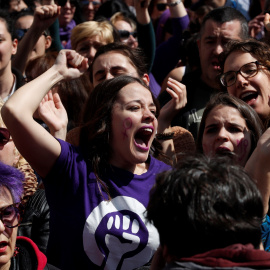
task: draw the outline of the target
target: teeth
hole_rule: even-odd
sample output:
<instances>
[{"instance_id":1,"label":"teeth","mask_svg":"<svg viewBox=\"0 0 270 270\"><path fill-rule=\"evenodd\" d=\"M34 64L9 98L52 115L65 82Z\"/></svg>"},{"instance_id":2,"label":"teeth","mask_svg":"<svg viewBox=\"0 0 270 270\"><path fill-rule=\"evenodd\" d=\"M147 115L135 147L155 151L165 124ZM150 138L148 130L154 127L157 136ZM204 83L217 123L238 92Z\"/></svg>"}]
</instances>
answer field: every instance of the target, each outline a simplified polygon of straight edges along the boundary
<instances>
[{"instance_id":1,"label":"teeth","mask_svg":"<svg viewBox=\"0 0 270 270\"><path fill-rule=\"evenodd\" d=\"M142 130L145 130L143 131L151 132L152 134L153 130L150 128L146 128Z\"/></svg>"},{"instance_id":2,"label":"teeth","mask_svg":"<svg viewBox=\"0 0 270 270\"><path fill-rule=\"evenodd\" d=\"M241 98L241 99L246 97L252 94L255 94L255 92L247 92L243 94L242 94L240 98Z\"/></svg>"}]
</instances>

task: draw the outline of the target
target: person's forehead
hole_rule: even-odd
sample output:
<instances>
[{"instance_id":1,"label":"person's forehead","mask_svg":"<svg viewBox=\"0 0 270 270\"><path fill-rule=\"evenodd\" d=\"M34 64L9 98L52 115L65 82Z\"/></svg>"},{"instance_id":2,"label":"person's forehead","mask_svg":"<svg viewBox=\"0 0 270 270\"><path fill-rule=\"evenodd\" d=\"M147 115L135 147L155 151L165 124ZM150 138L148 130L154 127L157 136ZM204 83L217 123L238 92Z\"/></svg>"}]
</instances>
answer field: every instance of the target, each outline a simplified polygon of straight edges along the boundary
<instances>
[{"instance_id":1,"label":"person's forehead","mask_svg":"<svg viewBox=\"0 0 270 270\"><path fill-rule=\"evenodd\" d=\"M215 106L209 113L206 119L206 123L213 121L219 120L233 122L244 125L245 127L246 123L246 122L240 112L236 108L229 106L220 104L220 105Z\"/></svg>"},{"instance_id":2,"label":"person's forehead","mask_svg":"<svg viewBox=\"0 0 270 270\"><path fill-rule=\"evenodd\" d=\"M128 57L118 52L108 52L110 53L106 53L99 56L97 58L93 64L93 69L94 71L99 68L103 67L110 68L116 66L132 66L130 62Z\"/></svg>"},{"instance_id":3,"label":"person's forehead","mask_svg":"<svg viewBox=\"0 0 270 270\"><path fill-rule=\"evenodd\" d=\"M219 23L214 21L210 19L205 24L201 34L202 37L223 37L233 39L241 39L241 25L240 21L236 20L228 21L229 22Z\"/></svg>"},{"instance_id":4,"label":"person's forehead","mask_svg":"<svg viewBox=\"0 0 270 270\"><path fill-rule=\"evenodd\" d=\"M31 24L32 25L34 17L31 15L25 15L27 16L23 16L18 19L15 24L17 28L18 27L23 29L27 29L30 28Z\"/></svg>"},{"instance_id":5,"label":"person's forehead","mask_svg":"<svg viewBox=\"0 0 270 270\"><path fill-rule=\"evenodd\" d=\"M13 201L12 196L10 192L6 187L2 186L1 188L0 186L0 208L3 207L4 207L13 203Z\"/></svg>"}]
</instances>

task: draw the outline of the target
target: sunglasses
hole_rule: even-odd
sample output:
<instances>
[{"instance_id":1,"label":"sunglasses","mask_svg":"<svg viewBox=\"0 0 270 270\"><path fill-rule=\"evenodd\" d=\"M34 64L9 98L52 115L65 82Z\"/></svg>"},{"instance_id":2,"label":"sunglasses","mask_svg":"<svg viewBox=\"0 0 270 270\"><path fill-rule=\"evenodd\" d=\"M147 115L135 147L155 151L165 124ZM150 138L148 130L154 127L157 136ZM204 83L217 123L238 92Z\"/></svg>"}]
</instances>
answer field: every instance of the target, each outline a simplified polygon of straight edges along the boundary
<instances>
[{"instance_id":1,"label":"sunglasses","mask_svg":"<svg viewBox=\"0 0 270 270\"><path fill-rule=\"evenodd\" d=\"M4 128L0 128L0 146L3 146L9 142L10 138L10 131L9 133L8 129Z\"/></svg>"},{"instance_id":2,"label":"sunglasses","mask_svg":"<svg viewBox=\"0 0 270 270\"><path fill-rule=\"evenodd\" d=\"M56 1L59 6L64 7L66 4L68 0L58 0ZM76 0L69 0L69 2L71 6L72 7L76 7L78 3L78 1Z\"/></svg>"},{"instance_id":3,"label":"sunglasses","mask_svg":"<svg viewBox=\"0 0 270 270\"><path fill-rule=\"evenodd\" d=\"M29 29L29 28L25 29L16 29L15 31L17 39L20 41ZM43 34L45 37L49 36L48 30L45 30L43 33Z\"/></svg>"},{"instance_id":4,"label":"sunglasses","mask_svg":"<svg viewBox=\"0 0 270 270\"><path fill-rule=\"evenodd\" d=\"M126 30L118 30L119 35L121 39L128 39L131 34L135 39L137 36L137 32L130 32Z\"/></svg>"},{"instance_id":5,"label":"sunglasses","mask_svg":"<svg viewBox=\"0 0 270 270\"><path fill-rule=\"evenodd\" d=\"M166 10L167 6L167 4L165 3L159 3L156 5L158 10L161 11L162 11Z\"/></svg>"},{"instance_id":6,"label":"sunglasses","mask_svg":"<svg viewBox=\"0 0 270 270\"><path fill-rule=\"evenodd\" d=\"M101 4L101 2L96 1L82 0L84 1L80 1L80 5L83 6L81 7L88 6L90 2L92 3L94 7L99 7Z\"/></svg>"},{"instance_id":7,"label":"sunglasses","mask_svg":"<svg viewBox=\"0 0 270 270\"><path fill-rule=\"evenodd\" d=\"M6 228L14 228L18 226L19 226L21 220L20 219L21 214L22 216L23 210L23 206L20 204L22 203L16 203L9 205L0 209L0 219Z\"/></svg>"}]
</instances>

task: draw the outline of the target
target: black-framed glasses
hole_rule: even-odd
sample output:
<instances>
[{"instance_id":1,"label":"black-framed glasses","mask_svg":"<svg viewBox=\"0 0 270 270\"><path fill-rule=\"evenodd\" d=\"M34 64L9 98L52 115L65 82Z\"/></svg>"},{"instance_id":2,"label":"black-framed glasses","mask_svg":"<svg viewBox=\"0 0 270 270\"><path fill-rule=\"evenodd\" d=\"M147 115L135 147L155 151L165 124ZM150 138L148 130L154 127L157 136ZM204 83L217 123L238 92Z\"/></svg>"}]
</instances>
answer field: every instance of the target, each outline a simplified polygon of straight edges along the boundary
<instances>
[{"instance_id":1,"label":"black-framed glasses","mask_svg":"<svg viewBox=\"0 0 270 270\"><path fill-rule=\"evenodd\" d=\"M167 6L167 4L165 3L157 3L156 6L159 11L163 11L166 10Z\"/></svg>"},{"instance_id":2,"label":"black-framed glasses","mask_svg":"<svg viewBox=\"0 0 270 270\"><path fill-rule=\"evenodd\" d=\"M21 203L19 202L20 203L15 203L7 206L0 209L0 218L5 227L10 228L14 228L20 225L20 217L23 211L23 207Z\"/></svg>"},{"instance_id":3,"label":"black-framed glasses","mask_svg":"<svg viewBox=\"0 0 270 270\"><path fill-rule=\"evenodd\" d=\"M84 1L80 1L80 5L83 6L81 7L88 6L90 2L92 3L95 8L98 8L101 4L101 2L97 1L83 0Z\"/></svg>"},{"instance_id":4,"label":"black-framed glasses","mask_svg":"<svg viewBox=\"0 0 270 270\"><path fill-rule=\"evenodd\" d=\"M56 1L59 6L64 7L66 5L67 1L69 1L70 5L72 8L77 6L78 2L77 0L58 0Z\"/></svg>"},{"instance_id":5,"label":"black-framed glasses","mask_svg":"<svg viewBox=\"0 0 270 270\"><path fill-rule=\"evenodd\" d=\"M0 128L0 146L3 146L9 142L10 138L10 131L9 133L8 129L4 128Z\"/></svg>"},{"instance_id":6,"label":"black-framed glasses","mask_svg":"<svg viewBox=\"0 0 270 270\"><path fill-rule=\"evenodd\" d=\"M126 30L118 30L119 35L121 39L128 39L131 34L135 39L137 37L137 33L136 31L132 32L130 32Z\"/></svg>"},{"instance_id":7,"label":"black-framed glasses","mask_svg":"<svg viewBox=\"0 0 270 270\"><path fill-rule=\"evenodd\" d=\"M238 73L240 73L245 79L254 77L255 76L256 76L259 70L259 66L262 66L262 64L257 61L253 61L255 62L251 62L244 65L237 71L229 71L220 75L220 81L223 86L228 87L232 86L236 81Z\"/></svg>"}]
</instances>

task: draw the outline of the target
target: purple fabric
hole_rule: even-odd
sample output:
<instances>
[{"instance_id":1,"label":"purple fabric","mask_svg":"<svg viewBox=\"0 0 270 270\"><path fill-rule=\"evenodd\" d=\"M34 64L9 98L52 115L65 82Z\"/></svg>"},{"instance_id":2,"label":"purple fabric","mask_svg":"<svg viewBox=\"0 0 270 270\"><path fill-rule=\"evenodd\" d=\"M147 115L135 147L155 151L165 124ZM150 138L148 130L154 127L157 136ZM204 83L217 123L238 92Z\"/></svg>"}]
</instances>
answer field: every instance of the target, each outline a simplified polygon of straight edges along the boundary
<instances>
[{"instance_id":1,"label":"purple fabric","mask_svg":"<svg viewBox=\"0 0 270 270\"><path fill-rule=\"evenodd\" d=\"M59 27L59 31L60 39L62 43L64 49L71 49L71 40L70 42L71 33L72 29L76 26L76 24L74 20L73 20L64 28ZM63 41L66 41L66 44L63 44Z\"/></svg>"},{"instance_id":2,"label":"purple fabric","mask_svg":"<svg viewBox=\"0 0 270 270\"><path fill-rule=\"evenodd\" d=\"M151 72L149 75L149 77L150 81L149 86L151 90L151 91L156 98L157 98L160 92L161 88L161 87L157 82L155 78Z\"/></svg>"},{"instance_id":3,"label":"purple fabric","mask_svg":"<svg viewBox=\"0 0 270 270\"><path fill-rule=\"evenodd\" d=\"M104 191L100 192L95 175L87 164L80 148L73 146L66 142L59 140L62 151L52 171L44 181L47 198L50 208L51 215L50 224L50 236L47 253L48 262L62 269L96 269L97 266L108 269L133 269L149 262L159 244L158 234L155 228L145 220L144 214L149 198L149 192L155 182L156 173L170 169L168 165L151 157L148 171L141 175L135 175L127 171L108 165L106 172L102 174L102 179L108 187L112 198L110 202L104 199L108 197Z\"/></svg>"},{"instance_id":4,"label":"purple fabric","mask_svg":"<svg viewBox=\"0 0 270 270\"><path fill-rule=\"evenodd\" d=\"M164 28L164 26L167 20L169 19L170 15L170 10L168 9L166 9L162 14L159 19L156 32L156 46L157 46L161 43L162 43L163 34Z\"/></svg>"},{"instance_id":5,"label":"purple fabric","mask_svg":"<svg viewBox=\"0 0 270 270\"><path fill-rule=\"evenodd\" d=\"M153 75L155 78L158 84L162 85L162 83L165 78L172 69L174 69L178 62L181 58L181 48L182 34L184 30L188 27L189 23L189 18L187 14L186 16L179 18L173 18L172 21L173 32L173 36L166 41L159 45L156 50L155 58L152 70Z\"/></svg>"}]
</instances>

